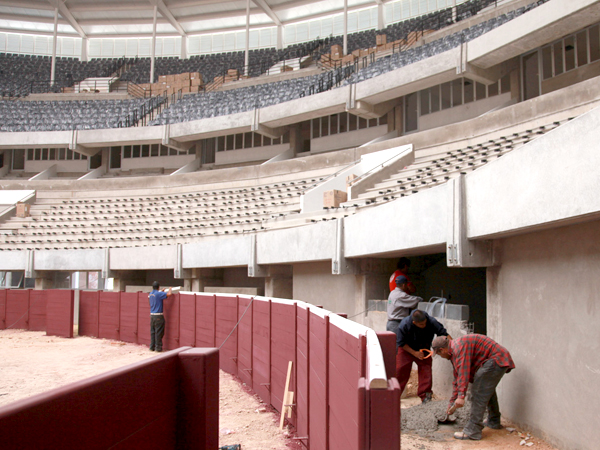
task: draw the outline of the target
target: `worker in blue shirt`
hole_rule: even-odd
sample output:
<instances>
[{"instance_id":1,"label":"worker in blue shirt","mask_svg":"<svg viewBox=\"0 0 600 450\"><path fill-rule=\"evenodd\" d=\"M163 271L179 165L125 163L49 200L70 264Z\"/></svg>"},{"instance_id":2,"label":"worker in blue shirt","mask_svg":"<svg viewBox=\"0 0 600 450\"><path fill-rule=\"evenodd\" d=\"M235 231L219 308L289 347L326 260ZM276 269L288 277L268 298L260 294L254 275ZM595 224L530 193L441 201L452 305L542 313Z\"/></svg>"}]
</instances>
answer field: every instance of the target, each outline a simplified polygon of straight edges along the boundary
<instances>
[{"instance_id":1,"label":"worker in blue shirt","mask_svg":"<svg viewBox=\"0 0 600 450\"><path fill-rule=\"evenodd\" d=\"M153 290L149 295L150 311L150 351L162 352L162 341L165 331L165 321L163 309L163 301L172 295L172 290L170 287L167 293L165 290L160 290L160 286L158 282L154 281L152 286Z\"/></svg>"},{"instance_id":2,"label":"worker in blue shirt","mask_svg":"<svg viewBox=\"0 0 600 450\"><path fill-rule=\"evenodd\" d=\"M432 400L432 362L431 353L427 354L431 346L434 336L447 336L451 339L443 325L434 318L425 312L417 309L401 321L398 327L397 338L396 376L400 384L401 395L410 377L413 361L418 367L418 395L424 404Z\"/></svg>"}]
</instances>

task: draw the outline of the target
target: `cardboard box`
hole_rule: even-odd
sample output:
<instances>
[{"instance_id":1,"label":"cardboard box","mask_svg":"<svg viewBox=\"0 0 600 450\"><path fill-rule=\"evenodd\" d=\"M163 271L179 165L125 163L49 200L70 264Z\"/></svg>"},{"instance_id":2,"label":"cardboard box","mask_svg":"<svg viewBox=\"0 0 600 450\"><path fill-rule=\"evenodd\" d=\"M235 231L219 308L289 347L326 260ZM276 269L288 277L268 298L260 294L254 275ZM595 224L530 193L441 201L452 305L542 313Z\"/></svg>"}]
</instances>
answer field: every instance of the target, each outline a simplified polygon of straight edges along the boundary
<instances>
[{"instance_id":1,"label":"cardboard box","mask_svg":"<svg viewBox=\"0 0 600 450\"><path fill-rule=\"evenodd\" d=\"M351 54L356 57L359 57L361 52L360 48L359 50L354 50Z\"/></svg>"},{"instance_id":2,"label":"cardboard box","mask_svg":"<svg viewBox=\"0 0 600 450\"><path fill-rule=\"evenodd\" d=\"M352 174L346 177L346 187L348 188L351 184L354 179L358 178L358 176L354 174Z\"/></svg>"},{"instance_id":3,"label":"cardboard box","mask_svg":"<svg viewBox=\"0 0 600 450\"><path fill-rule=\"evenodd\" d=\"M30 217L30 209L31 205L22 202L18 202L16 206L16 216L20 218L23 218Z\"/></svg>"},{"instance_id":4,"label":"cardboard box","mask_svg":"<svg viewBox=\"0 0 600 450\"><path fill-rule=\"evenodd\" d=\"M176 80L176 76L174 75L167 75L166 78L166 82L169 84L174 83Z\"/></svg>"},{"instance_id":5,"label":"cardboard box","mask_svg":"<svg viewBox=\"0 0 600 450\"><path fill-rule=\"evenodd\" d=\"M189 80L190 78L190 73L183 73L179 75L179 79L182 81Z\"/></svg>"},{"instance_id":6,"label":"cardboard box","mask_svg":"<svg viewBox=\"0 0 600 450\"><path fill-rule=\"evenodd\" d=\"M339 208L340 204L347 201L347 193L343 191L337 190L332 190L328 191L325 191L323 195L323 208Z\"/></svg>"},{"instance_id":7,"label":"cardboard box","mask_svg":"<svg viewBox=\"0 0 600 450\"><path fill-rule=\"evenodd\" d=\"M331 48L331 52L332 54L336 53L341 54L343 53L343 47L340 45L333 45Z\"/></svg>"},{"instance_id":8,"label":"cardboard box","mask_svg":"<svg viewBox=\"0 0 600 450\"><path fill-rule=\"evenodd\" d=\"M376 44L377 46L386 44L387 42L387 35L383 35L385 34L381 35L377 35L376 38Z\"/></svg>"},{"instance_id":9,"label":"cardboard box","mask_svg":"<svg viewBox=\"0 0 600 450\"><path fill-rule=\"evenodd\" d=\"M158 82L164 83L167 82L167 77L166 75L162 75L158 77Z\"/></svg>"},{"instance_id":10,"label":"cardboard box","mask_svg":"<svg viewBox=\"0 0 600 450\"><path fill-rule=\"evenodd\" d=\"M293 68L289 66L282 66L280 72L282 73L286 72L293 71Z\"/></svg>"},{"instance_id":11,"label":"cardboard box","mask_svg":"<svg viewBox=\"0 0 600 450\"><path fill-rule=\"evenodd\" d=\"M385 44L383 45L377 45L376 50L376 52L381 52L386 50L386 46Z\"/></svg>"},{"instance_id":12,"label":"cardboard box","mask_svg":"<svg viewBox=\"0 0 600 450\"><path fill-rule=\"evenodd\" d=\"M354 63L355 59L358 59L352 54L350 55L345 56L342 58L342 62L343 64Z\"/></svg>"},{"instance_id":13,"label":"cardboard box","mask_svg":"<svg viewBox=\"0 0 600 450\"><path fill-rule=\"evenodd\" d=\"M201 78L193 78L195 79L190 79L190 85L193 86L201 86L203 83Z\"/></svg>"}]
</instances>

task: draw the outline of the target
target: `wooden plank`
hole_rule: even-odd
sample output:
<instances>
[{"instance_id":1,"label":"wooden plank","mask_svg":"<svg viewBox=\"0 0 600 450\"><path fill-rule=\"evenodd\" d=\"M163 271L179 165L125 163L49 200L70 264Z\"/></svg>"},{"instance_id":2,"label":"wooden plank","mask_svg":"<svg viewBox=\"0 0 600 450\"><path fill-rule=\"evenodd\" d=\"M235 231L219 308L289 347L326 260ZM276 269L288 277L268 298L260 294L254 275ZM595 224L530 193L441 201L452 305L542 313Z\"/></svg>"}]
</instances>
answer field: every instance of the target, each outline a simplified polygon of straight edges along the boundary
<instances>
[{"instance_id":1,"label":"wooden plank","mask_svg":"<svg viewBox=\"0 0 600 450\"><path fill-rule=\"evenodd\" d=\"M282 407L281 406L280 425L279 427L282 431L284 424L286 416L291 418L292 414L293 394L294 393L289 390L292 373L293 362L289 360L286 378L284 391L282 396L283 400Z\"/></svg>"}]
</instances>

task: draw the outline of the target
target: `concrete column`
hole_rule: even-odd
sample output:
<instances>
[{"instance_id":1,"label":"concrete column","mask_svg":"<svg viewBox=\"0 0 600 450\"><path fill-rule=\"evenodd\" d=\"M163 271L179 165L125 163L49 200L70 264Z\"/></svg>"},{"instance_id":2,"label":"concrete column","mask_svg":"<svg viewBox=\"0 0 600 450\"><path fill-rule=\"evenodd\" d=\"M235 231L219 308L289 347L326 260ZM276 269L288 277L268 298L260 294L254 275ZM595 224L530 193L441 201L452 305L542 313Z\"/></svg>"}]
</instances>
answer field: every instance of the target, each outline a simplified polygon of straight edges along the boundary
<instances>
[{"instance_id":1,"label":"concrete column","mask_svg":"<svg viewBox=\"0 0 600 450\"><path fill-rule=\"evenodd\" d=\"M520 71L518 67L510 72L511 97L513 99L521 100L521 90L520 75Z\"/></svg>"},{"instance_id":2,"label":"concrete column","mask_svg":"<svg viewBox=\"0 0 600 450\"><path fill-rule=\"evenodd\" d=\"M82 38L82 43L81 56L80 60L83 61L88 61L89 45L89 39L87 38Z\"/></svg>"},{"instance_id":3,"label":"concrete column","mask_svg":"<svg viewBox=\"0 0 600 450\"><path fill-rule=\"evenodd\" d=\"M455 22L457 21L457 15L456 0L452 0L452 21Z\"/></svg>"},{"instance_id":4,"label":"concrete column","mask_svg":"<svg viewBox=\"0 0 600 450\"><path fill-rule=\"evenodd\" d=\"M37 274L35 280L35 290L42 290L55 288L54 287L53 279L47 274Z\"/></svg>"},{"instance_id":5,"label":"concrete column","mask_svg":"<svg viewBox=\"0 0 600 450\"><path fill-rule=\"evenodd\" d=\"M348 24L348 0L344 0L344 24L343 45L343 55L347 55L348 48L347 44Z\"/></svg>"},{"instance_id":6,"label":"concrete column","mask_svg":"<svg viewBox=\"0 0 600 450\"><path fill-rule=\"evenodd\" d=\"M278 25L277 28L277 44L276 48L279 50L283 49L284 47L284 37L283 33L284 33L283 27L282 25Z\"/></svg>"},{"instance_id":7,"label":"concrete column","mask_svg":"<svg viewBox=\"0 0 600 450\"><path fill-rule=\"evenodd\" d=\"M249 29L250 23L249 25L250 19L249 20L250 12L250 0L246 0L246 34L245 57L245 61L244 63L245 67L244 72L246 75L250 72L248 70L249 60Z\"/></svg>"},{"instance_id":8,"label":"concrete column","mask_svg":"<svg viewBox=\"0 0 600 450\"><path fill-rule=\"evenodd\" d=\"M55 80L56 53L57 47L57 41L58 19L58 8L54 8L54 22L53 45L52 50L51 69L51 73L50 78L51 84L54 84Z\"/></svg>"},{"instance_id":9,"label":"concrete column","mask_svg":"<svg viewBox=\"0 0 600 450\"><path fill-rule=\"evenodd\" d=\"M265 277L265 297L271 297L289 299L293 299L293 271L292 266L269 266L269 276Z\"/></svg>"},{"instance_id":10,"label":"concrete column","mask_svg":"<svg viewBox=\"0 0 600 450\"><path fill-rule=\"evenodd\" d=\"M181 44L181 51L180 58L183 59L187 59L187 36L182 36L181 39L182 39Z\"/></svg>"},{"instance_id":11,"label":"concrete column","mask_svg":"<svg viewBox=\"0 0 600 450\"><path fill-rule=\"evenodd\" d=\"M155 58L156 44L156 37L157 15L157 6L155 3L153 13L153 33L152 38L151 57L150 78L149 83L154 83Z\"/></svg>"},{"instance_id":12,"label":"concrete column","mask_svg":"<svg viewBox=\"0 0 600 450\"><path fill-rule=\"evenodd\" d=\"M198 268L196 269L192 269L192 274L190 290L194 292L204 292L206 286L224 286L224 282L223 277L224 274L222 269L202 269Z\"/></svg>"},{"instance_id":13,"label":"concrete column","mask_svg":"<svg viewBox=\"0 0 600 450\"><path fill-rule=\"evenodd\" d=\"M378 20L377 30L381 30L386 27L385 22L385 18L384 13L385 15L384 4L380 2L377 6Z\"/></svg>"}]
</instances>

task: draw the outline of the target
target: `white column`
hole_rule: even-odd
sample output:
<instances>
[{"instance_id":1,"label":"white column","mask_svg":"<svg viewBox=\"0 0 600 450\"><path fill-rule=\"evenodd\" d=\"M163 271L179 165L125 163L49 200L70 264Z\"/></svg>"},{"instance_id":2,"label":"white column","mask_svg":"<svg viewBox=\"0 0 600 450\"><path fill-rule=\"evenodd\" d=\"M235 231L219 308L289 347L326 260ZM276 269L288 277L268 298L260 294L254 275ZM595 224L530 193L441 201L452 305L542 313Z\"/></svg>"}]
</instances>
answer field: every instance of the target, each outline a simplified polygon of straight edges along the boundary
<instances>
[{"instance_id":1,"label":"white column","mask_svg":"<svg viewBox=\"0 0 600 450\"><path fill-rule=\"evenodd\" d=\"M151 58L150 79L149 83L154 83L155 56L156 38L157 15L157 4L155 4L153 14L153 32L152 39Z\"/></svg>"},{"instance_id":2,"label":"white column","mask_svg":"<svg viewBox=\"0 0 600 450\"><path fill-rule=\"evenodd\" d=\"M284 48L283 35L283 25L278 25L277 28L277 44L276 48L279 50L283 49Z\"/></svg>"},{"instance_id":3,"label":"white column","mask_svg":"<svg viewBox=\"0 0 600 450\"><path fill-rule=\"evenodd\" d=\"M457 21L457 15L456 0L452 0L452 21L455 22Z\"/></svg>"},{"instance_id":4,"label":"white column","mask_svg":"<svg viewBox=\"0 0 600 450\"><path fill-rule=\"evenodd\" d=\"M348 0L344 0L344 24L343 45L343 55L346 55L348 49L347 45L348 23Z\"/></svg>"},{"instance_id":5,"label":"white column","mask_svg":"<svg viewBox=\"0 0 600 450\"><path fill-rule=\"evenodd\" d=\"M182 39L181 44L181 53L180 58L183 59L187 59L187 36L182 36L181 39Z\"/></svg>"},{"instance_id":6,"label":"white column","mask_svg":"<svg viewBox=\"0 0 600 450\"><path fill-rule=\"evenodd\" d=\"M248 67L249 63L249 43L250 27L249 29L250 23L250 0L247 0L246 5L246 34L245 57L245 74L248 75L249 73Z\"/></svg>"},{"instance_id":7,"label":"white column","mask_svg":"<svg viewBox=\"0 0 600 450\"><path fill-rule=\"evenodd\" d=\"M54 84L55 78L56 55L57 43L58 16L58 8L54 8L54 26L53 43L52 52L51 69L51 73L50 77L51 84Z\"/></svg>"},{"instance_id":8,"label":"white column","mask_svg":"<svg viewBox=\"0 0 600 450\"><path fill-rule=\"evenodd\" d=\"M82 39L81 57L80 60L83 61L88 61L89 41L88 37Z\"/></svg>"},{"instance_id":9,"label":"white column","mask_svg":"<svg viewBox=\"0 0 600 450\"><path fill-rule=\"evenodd\" d=\"M377 5L378 21L377 30L381 30L385 28L384 7L385 5L382 2Z\"/></svg>"}]
</instances>

